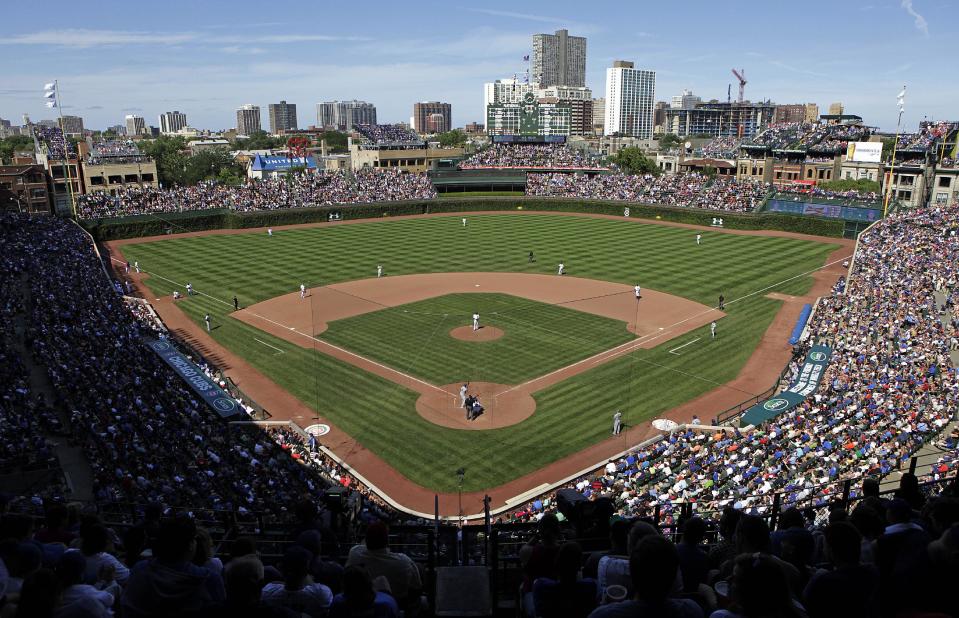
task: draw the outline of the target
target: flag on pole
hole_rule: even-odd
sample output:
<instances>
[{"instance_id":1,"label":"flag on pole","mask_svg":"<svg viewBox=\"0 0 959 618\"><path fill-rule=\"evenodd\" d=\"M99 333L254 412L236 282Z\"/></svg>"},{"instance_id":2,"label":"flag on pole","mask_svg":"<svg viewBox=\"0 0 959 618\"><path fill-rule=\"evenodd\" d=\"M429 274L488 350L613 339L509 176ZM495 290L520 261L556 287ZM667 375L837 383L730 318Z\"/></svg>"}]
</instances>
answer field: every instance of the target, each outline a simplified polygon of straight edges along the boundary
<instances>
[{"instance_id":1,"label":"flag on pole","mask_svg":"<svg viewBox=\"0 0 959 618\"><path fill-rule=\"evenodd\" d=\"M56 88L56 84L52 82L44 85L44 90L55 90Z\"/></svg>"},{"instance_id":2,"label":"flag on pole","mask_svg":"<svg viewBox=\"0 0 959 618\"><path fill-rule=\"evenodd\" d=\"M51 100L46 102L46 107L49 108L53 108L57 106L55 101Z\"/></svg>"},{"instance_id":3,"label":"flag on pole","mask_svg":"<svg viewBox=\"0 0 959 618\"><path fill-rule=\"evenodd\" d=\"M44 97L48 99L52 99L56 96L56 92L54 91L45 91L44 96Z\"/></svg>"}]
</instances>

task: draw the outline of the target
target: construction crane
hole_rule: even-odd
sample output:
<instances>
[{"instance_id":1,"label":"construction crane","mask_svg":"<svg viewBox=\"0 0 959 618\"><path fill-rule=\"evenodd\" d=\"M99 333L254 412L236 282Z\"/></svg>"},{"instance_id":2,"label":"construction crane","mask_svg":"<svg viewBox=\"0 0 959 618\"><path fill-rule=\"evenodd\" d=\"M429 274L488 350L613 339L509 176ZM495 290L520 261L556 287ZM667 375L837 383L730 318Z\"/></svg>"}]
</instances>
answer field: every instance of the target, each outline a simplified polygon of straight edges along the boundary
<instances>
[{"instance_id":1,"label":"construction crane","mask_svg":"<svg viewBox=\"0 0 959 618\"><path fill-rule=\"evenodd\" d=\"M740 69L738 72L736 69L732 69L732 72L739 82L739 91L738 102L743 104L744 98L744 89L747 82L744 75L744 69Z\"/></svg>"}]
</instances>

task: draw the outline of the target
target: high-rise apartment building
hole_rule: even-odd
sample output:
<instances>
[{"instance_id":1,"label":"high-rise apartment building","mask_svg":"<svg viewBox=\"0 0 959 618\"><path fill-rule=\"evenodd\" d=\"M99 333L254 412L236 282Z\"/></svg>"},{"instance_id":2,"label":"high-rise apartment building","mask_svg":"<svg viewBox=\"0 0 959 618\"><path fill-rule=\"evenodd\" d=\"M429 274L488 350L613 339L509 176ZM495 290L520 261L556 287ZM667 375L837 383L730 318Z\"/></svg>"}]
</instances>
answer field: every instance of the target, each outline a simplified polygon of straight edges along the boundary
<instances>
[{"instance_id":1,"label":"high-rise apartment building","mask_svg":"<svg viewBox=\"0 0 959 618\"><path fill-rule=\"evenodd\" d=\"M147 129L145 124L145 120L142 116L130 115L125 115L126 135L130 137L138 136L147 134Z\"/></svg>"},{"instance_id":2,"label":"high-rise apartment building","mask_svg":"<svg viewBox=\"0 0 959 618\"><path fill-rule=\"evenodd\" d=\"M176 111L162 113L159 117L160 134L173 134L187 127L187 121L186 114Z\"/></svg>"},{"instance_id":3,"label":"high-rise apartment building","mask_svg":"<svg viewBox=\"0 0 959 618\"><path fill-rule=\"evenodd\" d=\"M236 124L237 134L247 136L251 135L257 132L262 131L262 127L259 107L252 104L246 104L236 110Z\"/></svg>"},{"instance_id":4,"label":"high-rise apartment building","mask_svg":"<svg viewBox=\"0 0 959 618\"><path fill-rule=\"evenodd\" d=\"M613 66L607 69L606 82L606 102L604 134L609 135L619 134L625 136L649 139L653 136L653 119L656 73L650 70L635 69L633 61L614 61Z\"/></svg>"},{"instance_id":5,"label":"high-rise apartment building","mask_svg":"<svg viewBox=\"0 0 959 618\"><path fill-rule=\"evenodd\" d=\"M594 134L603 134L605 123L605 116L606 102L605 98L597 98L593 100L593 124Z\"/></svg>"},{"instance_id":6,"label":"high-rise apartment building","mask_svg":"<svg viewBox=\"0 0 959 618\"><path fill-rule=\"evenodd\" d=\"M435 134L449 131L452 125L451 120L451 105L448 103L433 101L431 102L419 102L414 104L412 120L412 128L417 132L423 134Z\"/></svg>"},{"instance_id":7,"label":"high-rise apartment building","mask_svg":"<svg viewBox=\"0 0 959 618\"><path fill-rule=\"evenodd\" d=\"M692 91L684 89L681 95L676 95L671 98L670 109L693 109L702 102L701 97L693 94Z\"/></svg>"},{"instance_id":8,"label":"high-rise apartment building","mask_svg":"<svg viewBox=\"0 0 959 618\"><path fill-rule=\"evenodd\" d=\"M544 87L558 85L585 87L586 48L586 38L582 37L569 36L568 31L564 29L551 34L533 34L533 46L531 83Z\"/></svg>"},{"instance_id":9,"label":"high-rise apartment building","mask_svg":"<svg viewBox=\"0 0 959 618\"><path fill-rule=\"evenodd\" d=\"M58 125L65 135L82 136L84 130L82 117L69 115L65 115L58 119Z\"/></svg>"},{"instance_id":10,"label":"high-rise apartment building","mask_svg":"<svg viewBox=\"0 0 959 618\"><path fill-rule=\"evenodd\" d=\"M285 100L275 104L269 104L268 106L270 133L275 134L283 131L297 128L296 104L288 104Z\"/></svg>"},{"instance_id":11,"label":"high-rise apartment building","mask_svg":"<svg viewBox=\"0 0 959 618\"><path fill-rule=\"evenodd\" d=\"M834 102L829 105L828 111L829 115L842 115L844 111L844 107L842 102Z\"/></svg>"},{"instance_id":12,"label":"high-rise apartment building","mask_svg":"<svg viewBox=\"0 0 959 618\"><path fill-rule=\"evenodd\" d=\"M362 101L354 100L350 101L332 101L317 104L317 123L319 127L341 131L347 131L357 124L376 124L376 109L373 104Z\"/></svg>"}]
</instances>

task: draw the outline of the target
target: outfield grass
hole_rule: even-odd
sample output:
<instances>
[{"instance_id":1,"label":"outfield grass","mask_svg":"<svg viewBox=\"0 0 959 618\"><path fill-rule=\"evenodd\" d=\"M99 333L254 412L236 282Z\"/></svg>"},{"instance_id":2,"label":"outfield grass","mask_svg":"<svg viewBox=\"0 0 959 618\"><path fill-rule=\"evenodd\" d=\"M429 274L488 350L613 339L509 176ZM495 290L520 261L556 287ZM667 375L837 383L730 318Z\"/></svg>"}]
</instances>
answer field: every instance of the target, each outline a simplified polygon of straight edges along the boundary
<instances>
[{"instance_id":1,"label":"outfield grass","mask_svg":"<svg viewBox=\"0 0 959 618\"><path fill-rule=\"evenodd\" d=\"M331 322L320 338L437 385L450 384L464 379L514 385L555 370L633 339L624 322L559 306L503 294L471 293L446 295ZM505 335L497 340L482 342L462 341L449 335L450 329L470 324L474 311L481 315L481 324L502 329Z\"/></svg>"},{"instance_id":2,"label":"outfield grass","mask_svg":"<svg viewBox=\"0 0 959 618\"><path fill-rule=\"evenodd\" d=\"M373 221L367 223L276 231L271 239L264 232L172 239L122 247L124 255L158 276L146 281L156 295L167 294L189 282L203 294L177 303L198 325L207 311L219 326L211 335L420 485L441 491L456 491L455 469L467 468L463 490L480 490L496 486L608 437L612 410L621 409L628 425L652 418L737 376L782 303L763 297L767 290L800 295L809 289L811 278L800 274L818 268L835 245L794 239L703 232L703 245L695 245L695 230L633 222L554 215L467 215L469 225L463 229L459 216ZM721 292L727 299L727 316L719 322L719 338L710 341L707 327L693 331L651 350L639 350L535 394L538 412L516 426L483 432L449 430L427 423L414 411L415 393L314 351L296 346L227 316L235 293L244 306L295 290L302 281L311 287L374 276L377 263L394 275L430 272L489 271L552 273L562 260L570 275L640 285L712 305ZM667 351L698 337L704 338L675 356ZM381 344L389 348L399 336L384 333ZM284 355L255 341L254 337L285 351ZM538 262L527 264L528 251L535 250Z\"/></svg>"}]
</instances>

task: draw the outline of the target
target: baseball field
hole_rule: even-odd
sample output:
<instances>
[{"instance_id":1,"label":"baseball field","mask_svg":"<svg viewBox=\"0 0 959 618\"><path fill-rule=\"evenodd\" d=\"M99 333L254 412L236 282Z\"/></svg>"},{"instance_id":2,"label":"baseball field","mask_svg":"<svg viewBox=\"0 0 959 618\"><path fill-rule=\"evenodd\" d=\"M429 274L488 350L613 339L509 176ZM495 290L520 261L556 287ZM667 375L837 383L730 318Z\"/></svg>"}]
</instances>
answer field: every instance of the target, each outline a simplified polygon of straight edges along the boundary
<instances>
[{"instance_id":1,"label":"baseball field","mask_svg":"<svg viewBox=\"0 0 959 618\"><path fill-rule=\"evenodd\" d=\"M291 418L302 426L326 422L372 453L377 465L390 466L418 487L444 493L458 490L457 468L466 469L462 490L479 491L501 486L604 441L610 441L611 415L620 409L628 426L638 427L709 392L726 388L741 401L756 393L731 385L786 302L803 300L810 291L816 271L835 258L840 241L722 231L600 217L526 214L470 214L465 228L459 216L429 216L277 229L271 238L264 230L186 235L114 243L114 258L139 262L147 295L165 319L179 311L200 339L241 359L311 410L316 418L299 418L287 409L261 401L277 419ZM456 386L467 381L478 384L487 413L472 426L461 420ZM189 282L198 294L170 303L173 290L183 291ZM475 311L484 328L475 334L469 326ZM723 312L715 309L720 294L727 300ZM704 421L720 410L698 410ZM643 287L643 299L634 299L635 284ZM555 275L560 261L566 265L566 276ZM300 299L299 284L306 284L310 294ZM204 315L210 314L212 331L207 335ZM711 321L718 323L715 339L709 334ZM242 310L234 313L234 294ZM375 478L376 469L360 470ZM350 452L336 452L349 461Z\"/></svg>"}]
</instances>

